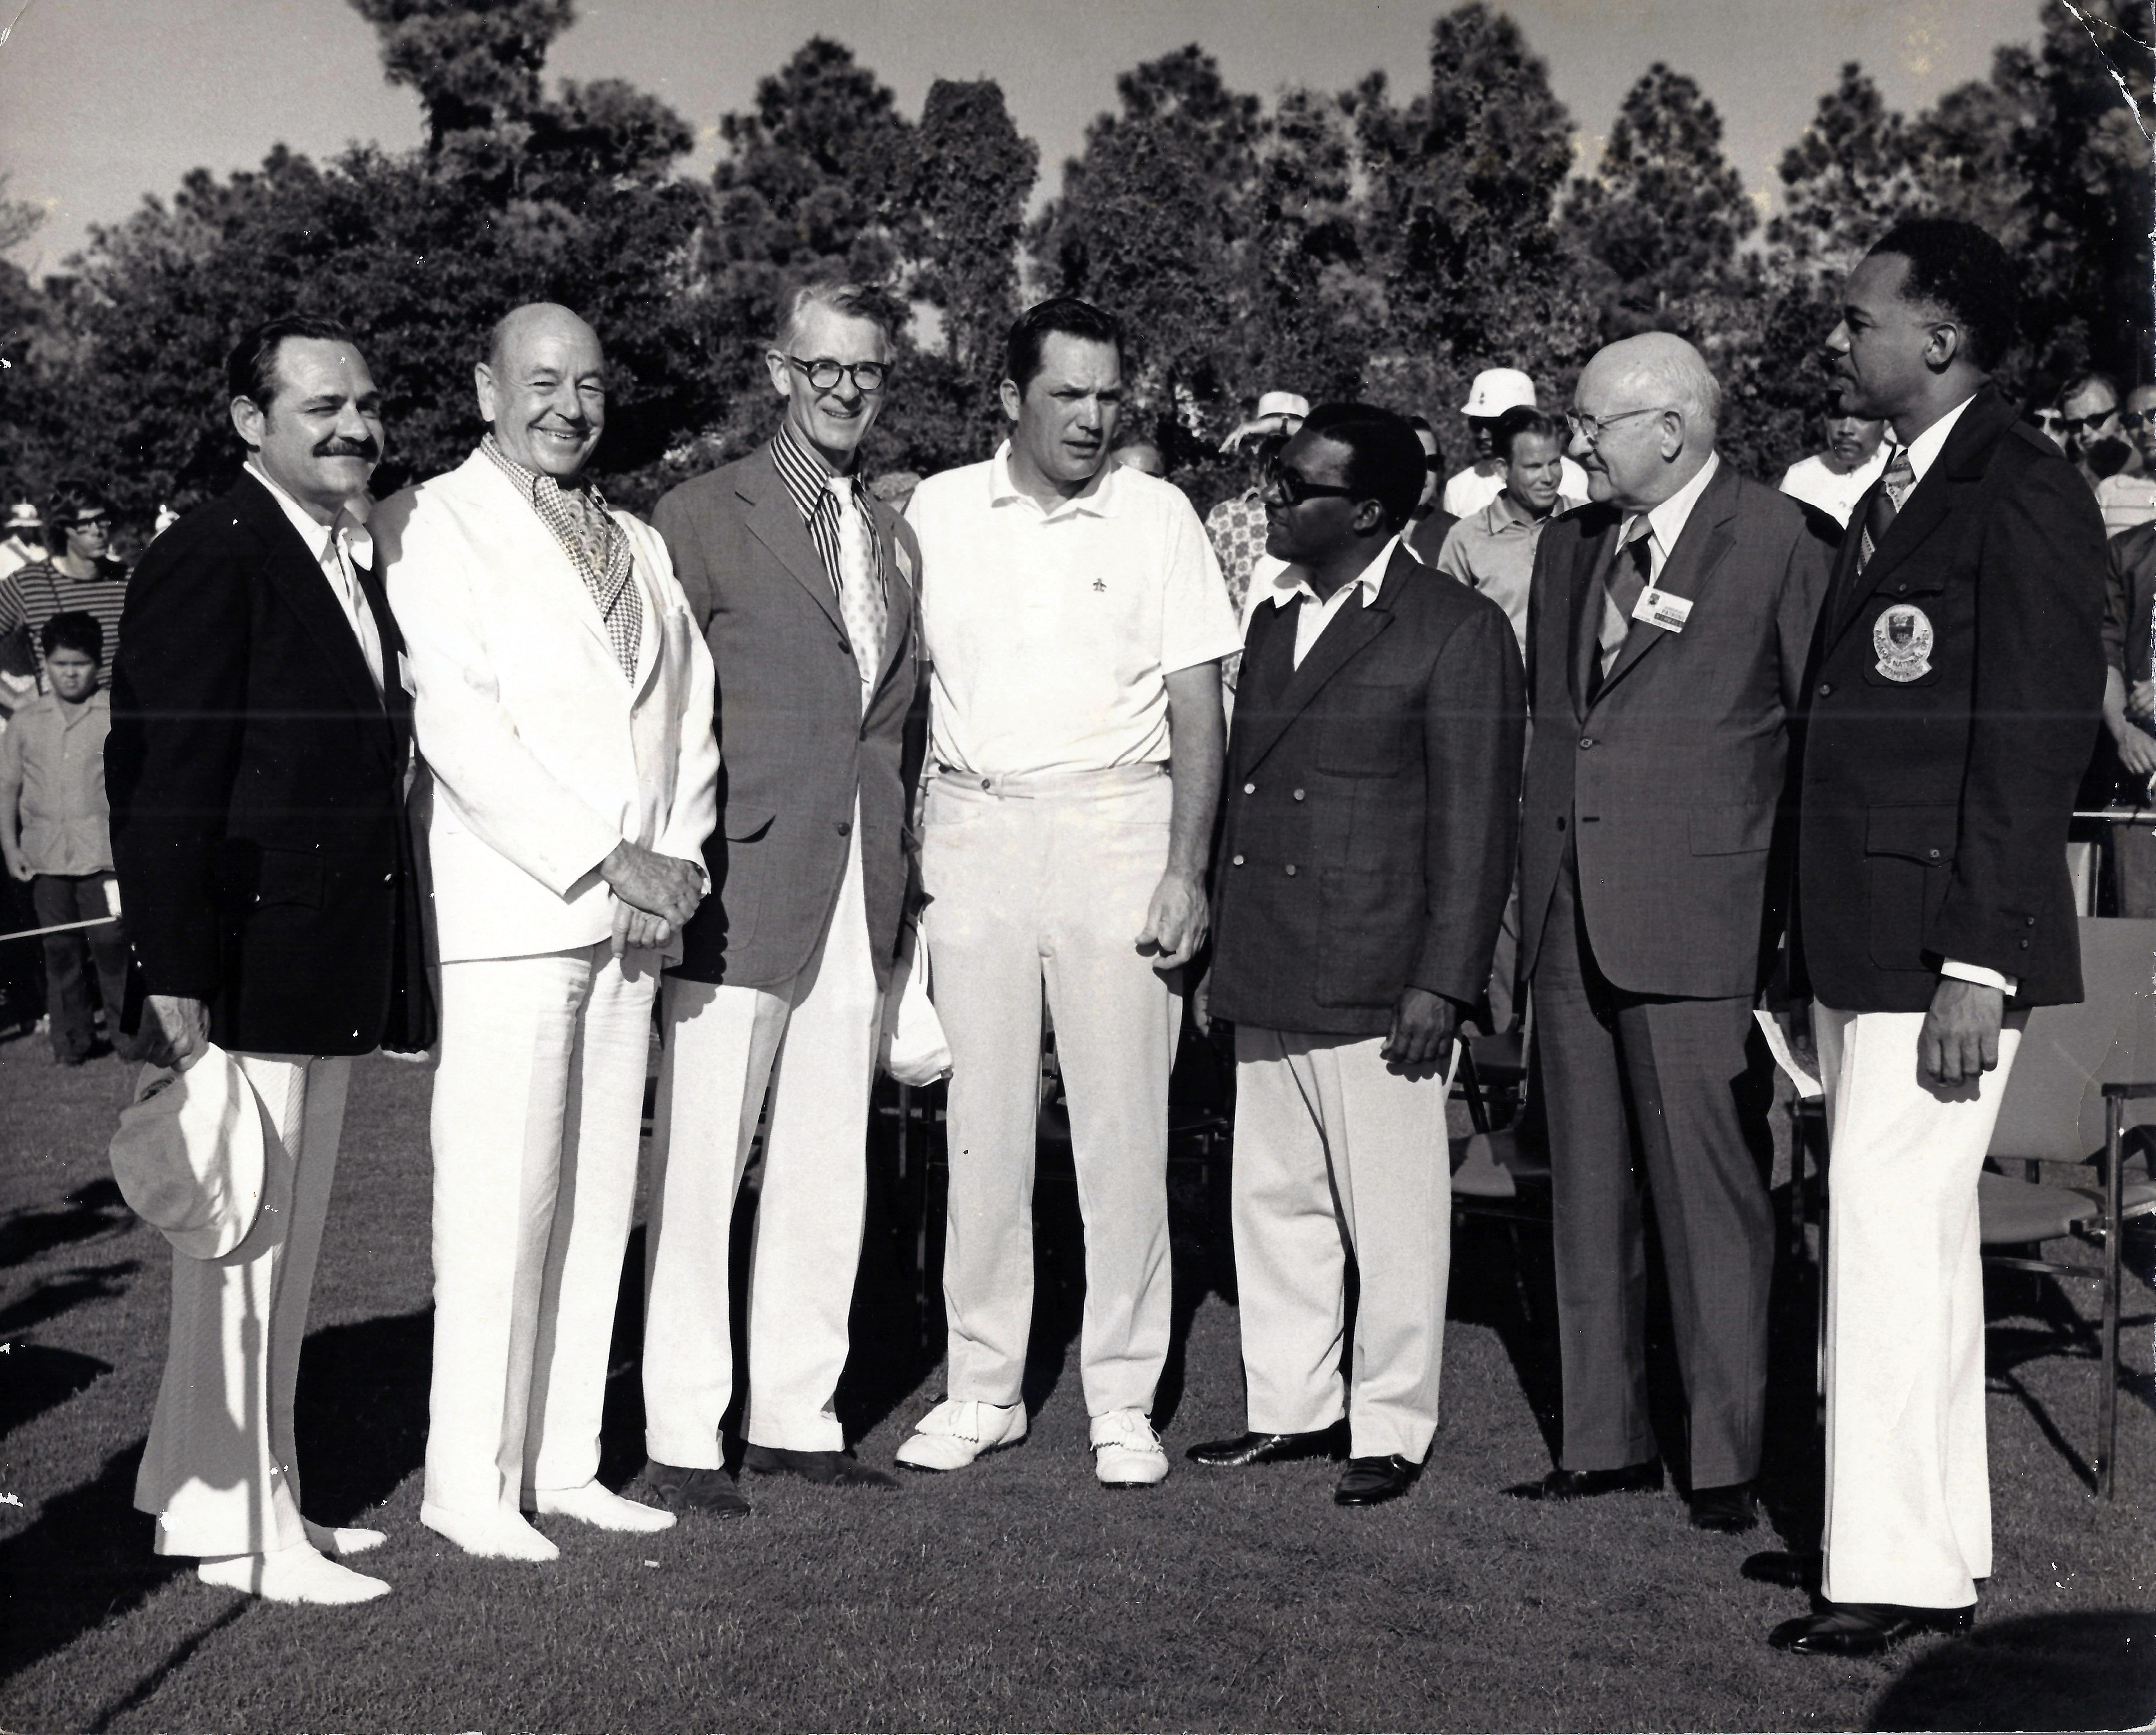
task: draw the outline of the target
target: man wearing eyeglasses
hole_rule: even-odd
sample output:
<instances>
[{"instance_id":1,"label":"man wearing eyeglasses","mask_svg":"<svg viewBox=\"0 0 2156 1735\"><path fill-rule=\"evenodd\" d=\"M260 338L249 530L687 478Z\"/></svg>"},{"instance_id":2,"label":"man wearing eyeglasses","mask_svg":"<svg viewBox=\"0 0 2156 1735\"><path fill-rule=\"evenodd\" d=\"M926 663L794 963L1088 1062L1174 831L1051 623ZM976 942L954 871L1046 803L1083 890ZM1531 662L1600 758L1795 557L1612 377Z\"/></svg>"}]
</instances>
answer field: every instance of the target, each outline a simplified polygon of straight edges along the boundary
<instances>
[{"instance_id":1,"label":"man wearing eyeglasses","mask_svg":"<svg viewBox=\"0 0 2156 1735\"><path fill-rule=\"evenodd\" d=\"M765 362L783 415L775 436L743 459L670 491L654 514L716 667L723 812L705 852L712 893L685 932L685 956L664 987L665 1050L656 1111L644 1371L649 1485L674 1510L737 1515L747 1508L721 1468L721 1419L732 1399L728 1242L735 1198L767 1091L770 1101L747 1303L747 1469L828 1486L893 1487L892 1478L853 1457L834 1409L865 1214L867 1120L883 989L890 977L909 878L901 739L918 683L914 602L921 562L912 531L856 473L861 444L886 400L894 313L879 295L851 284L819 280L795 291Z\"/></svg>"},{"instance_id":2,"label":"man wearing eyeglasses","mask_svg":"<svg viewBox=\"0 0 2156 1735\"><path fill-rule=\"evenodd\" d=\"M88 482L64 478L55 484L47 511L49 554L25 563L0 578L0 644L18 638L45 686L40 637L45 623L58 613L80 611L93 615L105 636L106 666L113 663L128 583L128 567L109 552L113 516L104 495Z\"/></svg>"},{"instance_id":3,"label":"man wearing eyeglasses","mask_svg":"<svg viewBox=\"0 0 2156 1735\"><path fill-rule=\"evenodd\" d=\"M2152 449L2156 449L2156 385L2137 387L2115 415L2111 436L2098 441L2092 457L2098 470L2117 465L2095 484L2095 493L2107 536L2117 536L2123 531L2156 519L2156 463L2152 463Z\"/></svg>"},{"instance_id":4,"label":"man wearing eyeglasses","mask_svg":"<svg viewBox=\"0 0 2156 1735\"><path fill-rule=\"evenodd\" d=\"M1564 1424L1558 1467L1510 1492L1556 1501L1661 1487L1663 1471L1648 1414L1645 1347L1647 1276L1633 1131L1654 1202L1690 1419L1689 1504L1694 1526L1730 1532L1751 1527L1763 1419L1773 1214L1766 1186L1771 1081L1750 1017L1778 932L1767 892L1793 716L1836 528L1826 516L1739 475L1715 453L1721 388L1697 350L1675 336L1650 332L1604 348L1580 375L1569 419L1592 503L1551 521L1538 546L1532 583L1527 659L1533 725L1522 803L1521 936L1541 1036L1553 1178Z\"/></svg>"}]
</instances>

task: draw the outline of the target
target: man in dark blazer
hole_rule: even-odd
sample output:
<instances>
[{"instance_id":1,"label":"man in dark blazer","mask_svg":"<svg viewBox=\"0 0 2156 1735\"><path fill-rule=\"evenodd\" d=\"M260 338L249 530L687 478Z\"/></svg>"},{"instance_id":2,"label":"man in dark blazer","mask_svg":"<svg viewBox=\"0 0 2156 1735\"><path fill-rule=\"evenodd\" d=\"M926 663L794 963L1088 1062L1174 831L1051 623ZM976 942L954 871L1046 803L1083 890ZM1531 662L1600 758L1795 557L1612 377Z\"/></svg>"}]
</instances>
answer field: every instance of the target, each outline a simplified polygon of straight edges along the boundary
<instances>
[{"instance_id":1,"label":"man in dark blazer","mask_svg":"<svg viewBox=\"0 0 2156 1735\"><path fill-rule=\"evenodd\" d=\"M1350 1461L1335 1491L1341 1505L1370 1506L1404 1493L1427 1455L1436 1424L1449 1262L1450 1189L1445 1103L1459 1015L1481 999L1511 878L1524 709L1518 652L1502 609L1409 554L1401 536L1421 482L1421 450L1404 418L1363 404L1316 408L1267 478L1268 552L1291 563L1250 615L1216 863L1210 1014L1235 1022L1238 1072L1233 1209L1250 1431L1190 1450L1194 1462L1235 1467L1329 1450L1346 1416ZM1341 1378L1346 1262L1352 1253L1361 1276L1350 1380Z\"/></svg>"},{"instance_id":2,"label":"man in dark blazer","mask_svg":"<svg viewBox=\"0 0 2156 1735\"><path fill-rule=\"evenodd\" d=\"M2068 821L2102 706L2105 546L2100 516L2078 474L1988 381L2014 327L2018 275L1996 241L1969 223L1926 219L1894 228L1850 276L1828 354L1841 413L1888 418L1896 446L1880 482L1852 515L1813 649L1803 739L1794 939L1799 983L1809 983L1830 1125L1826 1505L1822 1607L1774 1630L1776 1646L1816 1655L1871 1655L1914 1632L1965 1630L1991 1561L1977 1180L2029 1009L2081 999L2076 910L2065 859ZM1778 1554L1747 1563L1748 1574L1804 1583L1806 1563Z\"/></svg>"},{"instance_id":3,"label":"man in dark blazer","mask_svg":"<svg viewBox=\"0 0 2156 1735\"><path fill-rule=\"evenodd\" d=\"M1563 1399L1560 1465L1516 1494L1559 1500L1661 1486L1661 1467L1648 1419L1644 1344L1647 1282L1635 1150L1653 1198L1690 1416L1690 1508L1695 1525L1730 1532L1751 1527L1763 1415L1773 1219L1766 1183L1771 1082L1750 1017L1776 932L1768 874L1804 656L1827 575L1832 526L1789 498L1740 477L1714 453L1720 389L1697 351L1677 337L1654 332L1606 346L1580 375L1571 420L1592 503L1556 519L1543 533L1532 583L1527 653L1533 728L1522 816L1521 943L1532 983L1548 1116Z\"/></svg>"},{"instance_id":4,"label":"man in dark blazer","mask_svg":"<svg viewBox=\"0 0 2156 1735\"><path fill-rule=\"evenodd\" d=\"M289 1209L265 1209L238 1250L216 1264L176 1255L170 1354L135 1493L137 1507L157 1517L157 1552L201 1557L203 1579L281 1601L365 1601L389 1588L330 1558L379 1543L379 1532L330 1529L302 1518L291 1419L299 1357L337 1152L352 1055L426 1050L434 1037L421 937L424 902L403 805L411 743L409 698L398 678L403 650L358 512L383 442L378 393L350 335L331 321L294 316L268 323L243 339L228 363L230 415L250 454L239 481L155 541L131 583L113 682L106 767L116 865L146 999L141 1033L147 1057L184 1066L215 1044L234 1055L265 1110L267 1199L290 1191Z\"/></svg>"},{"instance_id":5,"label":"man in dark blazer","mask_svg":"<svg viewBox=\"0 0 2156 1735\"><path fill-rule=\"evenodd\" d=\"M919 682L915 608L919 552L910 526L871 495L855 473L858 449L883 403L892 353L890 315L875 296L852 285L818 282L796 292L767 364L786 412L778 436L744 459L672 490L654 516L715 660L722 820L706 850L712 892L685 932L685 956L664 988L665 1045L658 1101L644 1374L650 1485L671 1507L733 1513L747 1508L721 1471L721 1419L732 1399L728 1251L732 1204L768 1084L773 1091L748 1296L747 1468L847 1485L895 1486L845 1450L833 1396L848 1350L847 1322L865 1214L867 1116L883 988L889 981L909 881L901 737Z\"/></svg>"}]
</instances>

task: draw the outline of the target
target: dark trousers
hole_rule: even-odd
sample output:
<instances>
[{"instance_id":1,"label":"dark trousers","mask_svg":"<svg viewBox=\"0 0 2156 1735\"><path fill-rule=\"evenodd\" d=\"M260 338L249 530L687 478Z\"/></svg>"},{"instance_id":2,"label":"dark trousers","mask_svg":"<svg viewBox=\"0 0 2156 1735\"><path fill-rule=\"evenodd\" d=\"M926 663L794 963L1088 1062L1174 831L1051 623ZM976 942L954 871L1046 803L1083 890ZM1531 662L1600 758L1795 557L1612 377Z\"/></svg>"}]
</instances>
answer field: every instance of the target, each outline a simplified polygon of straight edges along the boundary
<instances>
[{"instance_id":1,"label":"dark trousers","mask_svg":"<svg viewBox=\"0 0 2156 1735\"><path fill-rule=\"evenodd\" d=\"M1656 1455L1647 1409L1645 1345L1647 1276L1635 1144L1655 1204L1679 1363L1689 1404L1691 1486L1710 1488L1752 1480L1758 1466L1763 1419L1774 1222L1767 1183L1772 1147L1766 1116L1773 1092L1769 1064L1753 1029L1751 998L1653 998L1616 988L1599 972L1578 908L1575 871L1569 861L1560 873L1539 949L1533 985L1548 1126L1563 1403L1563 1466L1575 1471L1614 1469Z\"/></svg>"},{"instance_id":2,"label":"dark trousers","mask_svg":"<svg viewBox=\"0 0 2156 1735\"><path fill-rule=\"evenodd\" d=\"M50 1043L55 1055L64 1061L81 1060L92 1047L95 1032L85 956L94 964L110 1034L116 1042L130 953L121 922L112 920L98 926L44 937ZM105 887L114 877L108 872L80 875L39 875L32 882L33 900L40 927L110 916Z\"/></svg>"}]
</instances>

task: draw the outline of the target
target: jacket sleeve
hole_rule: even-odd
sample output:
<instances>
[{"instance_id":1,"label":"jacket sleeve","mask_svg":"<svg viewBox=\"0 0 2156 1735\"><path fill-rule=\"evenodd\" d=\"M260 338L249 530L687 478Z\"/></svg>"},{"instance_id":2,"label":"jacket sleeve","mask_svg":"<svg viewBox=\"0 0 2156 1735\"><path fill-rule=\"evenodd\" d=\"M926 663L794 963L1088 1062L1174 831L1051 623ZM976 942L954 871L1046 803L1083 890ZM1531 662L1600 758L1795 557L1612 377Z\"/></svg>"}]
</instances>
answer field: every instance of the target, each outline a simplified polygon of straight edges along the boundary
<instances>
[{"instance_id":1,"label":"jacket sleeve","mask_svg":"<svg viewBox=\"0 0 2156 1735\"><path fill-rule=\"evenodd\" d=\"M1976 573L1976 665L1968 767L1963 786L1958 842L1943 906L1924 937L1928 952L2015 977L2024 968L2030 924L2049 911L2072 800L2096 736L2103 686L2101 633L2106 552L2101 516L2080 476L2065 462L2036 460L2019 474L1986 483L1993 499Z\"/></svg>"},{"instance_id":2,"label":"jacket sleeve","mask_svg":"<svg viewBox=\"0 0 2156 1735\"><path fill-rule=\"evenodd\" d=\"M623 839L620 829L557 778L525 745L500 695L482 609L472 591L470 572L483 555L449 526L429 521L423 504L408 509L377 533L388 593L403 635L414 682L413 721L418 747L436 782L450 793L479 839L562 896L597 867Z\"/></svg>"},{"instance_id":3,"label":"jacket sleeve","mask_svg":"<svg viewBox=\"0 0 2156 1735\"><path fill-rule=\"evenodd\" d=\"M212 1001L222 988L218 865L241 757L249 693L251 570L263 552L234 522L177 540L171 531L139 566L128 587L113 675L106 766L112 843L131 942L141 964L145 992Z\"/></svg>"},{"instance_id":4,"label":"jacket sleeve","mask_svg":"<svg viewBox=\"0 0 2156 1735\"><path fill-rule=\"evenodd\" d=\"M658 853L704 865L703 846L717 824L716 790L721 757L715 729L715 677L713 660L695 612L667 564L664 547L652 550L661 582L655 587L685 613L690 676L683 699L673 798L654 849Z\"/></svg>"},{"instance_id":5,"label":"jacket sleeve","mask_svg":"<svg viewBox=\"0 0 2156 1735\"><path fill-rule=\"evenodd\" d=\"M1426 922L1409 982L1464 1004L1477 1002L1486 989L1502 913L1512 881L1517 833L1525 704L1521 661L1514 634L1502 608L1480 600L1448 638L1433 667L1424 711Z\"/></svg>"},{"instance_id":6,"label":"jacket sleeve","mask_svg":"<svg viewBox=\"0 0 2156 1735\"><path fill-rule=\"evenodd\" d=\"M1820 614L1830 590L1840 532L1830 518L1807 506L1804 510L1804 523L1790 550L1777 606L1776 630L1781 696L1784 711L1794 718L1804 705L1803 685Z\"/></svg>"}]
</instances>

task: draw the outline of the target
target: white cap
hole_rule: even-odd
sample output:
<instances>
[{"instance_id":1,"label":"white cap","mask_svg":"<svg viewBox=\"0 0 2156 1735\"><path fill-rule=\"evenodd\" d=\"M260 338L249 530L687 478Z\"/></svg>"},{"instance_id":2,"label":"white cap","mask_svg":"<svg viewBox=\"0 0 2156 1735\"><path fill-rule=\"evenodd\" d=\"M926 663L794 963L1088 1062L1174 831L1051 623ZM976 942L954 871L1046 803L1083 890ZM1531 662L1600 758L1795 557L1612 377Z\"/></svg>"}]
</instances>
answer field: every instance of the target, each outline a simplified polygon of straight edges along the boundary
<instances>
[{"instance_id":1,"label":"white cap","mask_svg":"<svg viewBox=\"0 0 2156 1735\"><path fill-rule=\"evenodd\" d=\"M197 1259L221 1258L244 1241L264 1206L265 1142L260 1101L234 1058L213 1044L183 1072L161 1066L144 1066L109 1150L110 1164L129 1207L164 1235L179 1253Z\"/></svg>"},{"instance_id":2,"label":"white cap","mask_svg":"<svg viewBox=\"0 0 2156 1735\"><path fill-rule=\"evenodd\" d=\"M8 510L5 527L9 531L25 530L42 530L44 521L37 506L33 503L25 500L14 503Z\"/></svg>"},{"instance_id":3,"label":"white cap","mask_svg":"<svg viewBox=\"0 0 2156 1735\"><path fill-rule=\"evenodd\" d=\"M1491 368L1476 374L1467 401L1460 413L1471 418L1494 418L1517 407L1537 408L1537 395L1533 382L1526 372L1512 368Z\"/></svg>"},{"instance_id":4,"label":"white cap","mask_svg":"<svg viewBox=\"0 0 2156 1735\"><path fill-rule=\"evenodd\" d=\"M1296 430L1286 426L1291 418L1298 425L1311 412L1307 399L1300 394L1284 391L1269 391L1260 395L1253 417L1237 426L1221 444L1223 452L1231 451L1252 436L1282 432L1292 433Z\"/></svg>"}]
</instances>

